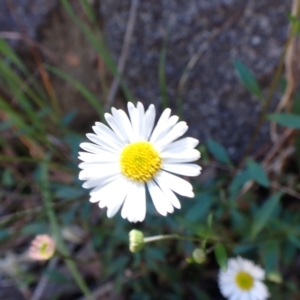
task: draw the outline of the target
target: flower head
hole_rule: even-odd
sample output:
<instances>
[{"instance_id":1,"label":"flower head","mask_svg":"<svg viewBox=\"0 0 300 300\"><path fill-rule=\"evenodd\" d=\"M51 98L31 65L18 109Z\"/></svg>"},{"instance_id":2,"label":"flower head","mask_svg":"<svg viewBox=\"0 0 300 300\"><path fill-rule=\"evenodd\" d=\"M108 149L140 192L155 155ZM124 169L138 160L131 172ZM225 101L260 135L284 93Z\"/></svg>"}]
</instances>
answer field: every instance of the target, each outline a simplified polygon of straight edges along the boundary
<instances>
[{"instance_id":1,"label":"flower head","mask_svg":"<svg viewBox=\"0 0 300 300\"><path fill-rule=\"evenodd\" d=\"M51 258L54 254L55 250L55 244L54 240L48 235L44 234L42 235L37 235L33 241L32 240L31 245L29 251L29 257L34 260L47 260Z\"/></svg>"},{"instance_id":2,"label":"flower head","mask_svg":"<svg viewBox=\"0 0 300 300\"><path fill-rule=\"evenodd\" d=\"M220 270L219 275L219 285L222 295L230 300L240 299L238 300L263 300L269 298L269 293L266 285L262 282L265 277L265 273L263 269L259 266L255 265L252 261L239 257L228 260L228 266L226 271Z\"/></svg>"},{"instance_id":3,"label":"flower head","mask_svg":"<svg viewBox=\"0 0 300 300\"><path fill-rule=\"evenodd\" d=\"M100 208L107 207L107 217L113 217L122 206L121 216L131 222L143 221L146 214L146 188L148 189L156 210L163 216L174 212L174 207L180 209L180 203L174 192L180 195L188 197L194 197L192 185L185 180L170 173L188 176L196 176L200 174L200 166L190 163L200 158L200 152L194 148L198 145L198 140L189 137L176 140L187 131L188 127L185 122L178 122L179 118L171 115L171 109L165 109L154 128L155 114L154 105L150 105L146 112L142 103L138 102L136 107L129 101L128 106L129 118L123 110L111 109L112 114L106 113L105 118L110 127L98 122L93 127L95 134L87 134L88 139L94 143L83 143L79 146L88 152L79 152L79 157L83 162L78 165L82 170L79 174L79 179L87 181L83 184L83 188L92 188L90 195L90 202L99 202Z\"/></svg>"}]
</instances>

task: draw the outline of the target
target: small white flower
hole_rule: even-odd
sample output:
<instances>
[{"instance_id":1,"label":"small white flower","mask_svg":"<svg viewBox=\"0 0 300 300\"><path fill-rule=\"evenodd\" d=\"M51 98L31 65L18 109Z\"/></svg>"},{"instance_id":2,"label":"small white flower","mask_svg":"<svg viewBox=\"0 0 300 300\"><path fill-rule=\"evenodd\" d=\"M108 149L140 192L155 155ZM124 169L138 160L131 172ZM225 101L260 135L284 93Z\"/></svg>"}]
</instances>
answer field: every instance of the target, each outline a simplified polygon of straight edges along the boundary
<instances>
[{"instance_id":1,"label":"small white flower","mask_svg":"<svg viewBox=\"0 0 300 300\"><path fill-rule=\"evenodd\" d=\"M252 261L239 257L228 260L228 266L226 271L220 270L219 275L219 285L221 292L223 296L230 300L263 300L269 298L269 293L266 285L262 282L265 277L265 271L259 266L255 265Z\"/></svg>"},{"instance_id":2,"label":"small white flower","mask_svg":"<svg viewBox=\"0 0 300 300\"><path fill-rule=\"evenodd\" d=\"M129 101L128 106L129 118L123 110L112 109L112 114L106 113L105 118L110 127L98 122L93 127L95 134L86 134L93 143L83 143L79 146L88 152L79 152L79 157L83 162L78 165L82 170L79 174L79 179L87 181L83 184L83 188L92 188L90 195L90 202L99 202L100 208L107 207L107 217L112 218L122 206L121 216L131 222L143 221L146 214L146 185L156 209L161 215L165 216L169 213L173 213L175 207L180 208L180 202L173 192L188 197L194 197L192 185L187 181L172 174L174 173L186 176L196 176L200 174L200 166L190 163L200 158L200 152L193 148L198 145L198 140L189 137L177 140L187 131L188 127L185 122L178 122L178 116L170 116L171 110L165 109L154 129L155 113L155 106L151 104L146 112L142 103L138 102L136 107Z\"/></svg>"}]
</instances>

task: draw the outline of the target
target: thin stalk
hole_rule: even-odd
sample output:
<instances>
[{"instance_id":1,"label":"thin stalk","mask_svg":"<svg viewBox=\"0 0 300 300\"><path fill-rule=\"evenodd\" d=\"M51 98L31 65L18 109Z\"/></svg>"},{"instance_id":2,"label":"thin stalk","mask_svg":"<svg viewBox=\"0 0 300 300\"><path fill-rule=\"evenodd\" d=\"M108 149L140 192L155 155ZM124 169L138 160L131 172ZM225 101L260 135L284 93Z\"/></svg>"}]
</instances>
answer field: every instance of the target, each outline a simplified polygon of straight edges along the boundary
<instances>
[{"instance_id":1,"label":"thin stalk","mask_svg":"<svg viewBox=\"0 0 300 300\"><path fill-rule=\"evenodd\" d=\"M65 257L69 257L70 255L69 251L61 235L61 231L60 230L58 221L54 210L52 204L51 194L49 189L48 170L48 163L41 163L41 180L42 190L41 188L45 208L46 208L48 218L54 234L58 249ZM85 296L89 299L93 299L93 298L89 289L77 268L74 261L66 258L65 262L78 286Z\"/></svg>"},{"instance_id":2,"label":"thin stalk","mask_svg":"<svg viewBox=\"0 0 300 300\"><path fill-rule=\"evenodd\" d=\"M267 112L272 99L277 87L283 70L285 58L285 55L288 47L291 41L292 37L290 36L287 41L285 45L284 49L281 55L279 63L272 81L271 84L269 91L265 99L263 108L262 109L257 125L253 134L250 141L247 146L244 154L242 158L240 164L241 168L244 164L245 160L251 151L258 136L262 125L264 123Z\"/></svg>"}]
</instances>

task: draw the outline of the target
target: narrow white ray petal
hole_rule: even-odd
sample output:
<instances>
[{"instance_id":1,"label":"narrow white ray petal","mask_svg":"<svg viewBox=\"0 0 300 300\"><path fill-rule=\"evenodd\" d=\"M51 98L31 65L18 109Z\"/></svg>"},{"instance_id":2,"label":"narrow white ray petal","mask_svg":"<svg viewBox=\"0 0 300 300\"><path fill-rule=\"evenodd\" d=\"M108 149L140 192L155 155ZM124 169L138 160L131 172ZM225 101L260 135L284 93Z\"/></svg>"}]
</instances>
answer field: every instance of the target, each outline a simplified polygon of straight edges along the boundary
<instances>
[{"instance_id":1,"label":"narrow white ray petal","mask_svg":"<svg viewBox=\"0 0 300 300\"><path fill-rule=\"evenodd\" d=\"M106 193L113 192L112 187L116 187L115 186L118 182L118 180L122 177L119 175L115 175L113 176L104 178L95 188L94 187L90 193L90 202L96 202L100 201L104 193L105 194Z\"/></svg>"},{"instance_id":2,"label":"narrow white ray petal","mask_svg":"<svg viewBox=\"0 0 300 300\"><path fill-rule=\"evenodd\" d=\"M160 140L165 138L169 133L178 121L180 117L173 115L168 120L165 126L161 132L159 134L156 139L156 143L157 142Z\"/></svg>"},{"instance_id":3,"label":"narrow white ray petal","mask_svg":"<svg viewBox=\"0 0 300 300\"><path fill-rule=\"evenodd\" d=\"M139 138L140 133L139 122L139 118L138 111L133 104L134 103L128 102L127 105L128 111L130 118L134 134L135 138L135 140L138 140Z\"/></svg>"},{"instance_id":4,"label":"narrow white ray petal","mask_svg":"<svg viewBox=\"0 0 300 300\"><path fill-rule=\"evenodd\" d=\"M100 178L116 174L120 174L121 170L120 169L120 165L117 163L110 163L112 164L106 163L101 163L99 164L90 164L91 167L86 168L79 173L79 179L82 180L86 180L94 177Z\"/></svg>"},{"instance_id":5,"label":"narrow white ray petal","mask_svg":"<svg viewBox=\"0 0 300 300\"><path fill-rule=\"evenodd\" d=\"M104 151L117 153L117 151L113 149L105 149L101 146L90 143L84 142L86 143L81 143L79 146L86 151L87 151L91 153L96 154L100 153L100 154Z\"/></svg>"},{"instance_id":6,"label":"narrow white ray petal","mask_svg":"<svg viewBox=\"0 0 300 300\"><path fill-rule=\"evenodd\" d=\"M144 118L145 113L143 104L140 102L137 103L138 119L139 134L138 137L139 139L143 138L143 132L144 128L145 116Z\"/></svg>"},{"instance_id":7,"label":"narrow white ray petal","mask_svg":"<svg viewBox=\"0 0 300 300\"><path fill-rule=\"evenodd\" d=\"M166 216L168 212L171 213L173 213L174 209L173 207L165 195L157 185L154 181L151 180L147 182L147 186L152 199L154 205L156 209L161 215Z\"/></svg>"},{"instance_id":8,"label":"narrow white ray petal","mask_svg":"<svg viewBox=\"0 0 300 300\"><path fill-rule=\"evenodd\" d=\"M178 209L182 208L180 202L176 196L164 182L159 178L155 177L154 179L157 183L162 191L168 199L173 206Z\"/></svg>"},{"instance_id":9,"label":"narrow white ray petal","mask_svg":"<svg viewBox=\"0 0 300 300\"><path fill-rule=\"evenodd\" d=\"M135 208L136 210L135 204L135 200L138 194L138 187L136 183L134 182L132 182L131 188L128 193L123 205L121 213L122 218L126 219L126 218L131 222L135 222L135 217L136 213Z\"/></svg>"},{"instance_id":10,"label":"narrow white ray petal","mask_svg":"<svg viewBox=\"0 0 300 300\"><path fill-rule=\"evenodd\" d=\"M125 198L127 195L131 187L131 182L128 180L124 180L122 187L119 190L119 192L114 194L112 198L111 196L110 202L107 202L107 217L110 218L114 216L119 210L123 203ZM99 204L100 206L101 202L101 200Z\"/></svg>"},{"instance_id":11,"label":"narrow white ray petal","mask_svg":"<svg viewBox=\"0 0 300 300\"><path fill-rule=\"evenodd\" d=\"M155 127L150 137L150 140L148 140L152 143L154 143L161 132L162 131L163 131L166 125L168 120L171 113L171 109L168 108L164 110Z\"/></svg>"},{"instance_id":12,"label":"narrow white ray petal","mask_svg":"<svg viewBox=\"0 0 300 300\"><path fill-rule=\"evenodd\" d=\"M192 190L193 188L191 184L185 180L172 174L168 173L164 171L160 171L156 176L157 179L164 181L167 186L172 190L178 194L183 196L190 197L190 198L194 197L194 194Z\"/></svg>"},{"instance_id":13,"label":"narrow white ray petal","mask_svg":"<svg viewBox=\"0 0 300 300\"><path fill-rule=\"evenodd\" d=\"M89 179L84 183L83 183L82 187L87 189L96 187L100 188L102 186L106 184L104 183L112 180L119 175L119 172L115 172L113 173L108 173L99 175L95 177L93 177Z\"/></svg>"},{"instance_id":14,"label":"narrow white ray petal","mask_svg":"<svg viewBox=\"0 0 300 300\"><path fill-rule=\"evenodd\" d=\"M126 114L123 110L117 110L114 108L112 108L112 113L119 128L123 135L124 136L126 137L129 142L132 142L134 138L134 135L132 127L130 122Z\"/></svg>"},{"instance_id":15,"label":"narrow white ray petal","mask_svg":"<svg viewBox=\"0 0 300 300\"><path fill-rule=\"evenodd\" d=\"M136 205L136 209L135 220L141 222L145 219L146 213L146 201L145 184L143 183L136 183L137 185L137 194L135 200Z\"/></svg>"},{"instance_id":16,"label":"narrow white ray petal","mask_svg":"<svg viewBox=\"0 0 300 300\"><path fill-rule=\"evenodd\" d=\"M91 199L89 200L92 202L96 202L105 199L111 199L118 189L118 188L122 183L123 177L120 175L118 175L113 178L114 179L109 178L107 178L108 183L106 183L103 187L99 185L90 192Z\"/></svg>"},{"instance_id":17,"label":"narrow white ray petal","mask_svg":"<svg viewBox=\"0 0 300 300\"><path fill-rule=\"evenodd\" d=\"M162 169L173 173L182 175L187 176L197 176L200 174L201 168L199 165L195 164L185 164L187 163L179 164L181 163L176 164L168 163L164 163L162 167Z\"/></svg>"},{"instance_id":18,"label":"narrow white ray petal","mask_svg":"<svg viewBox=\"0 0 300 300\"><path fill-rule=\"evenodd\" d=\"M93 162L97 163L101 162L106 163L114 162L118 162L119 158L120 157L116 154L107 152L108 151L103 151L103 152L98 154L94 154L83 152L79 152L79 159L86 162Z\"/></svg>"},{"instance_id":19,"label":"narrow white ray petal","mask_svg":"<svg viewBox=\"0 0 300 300\"><path fill-rule=\"evenodd\" d=\"M105 170L107 169L105 168L110 168L112 166L119 166L119 170L120 168L119 162L112 163L108 163L104 162L105 163L97 162L99 163L87 162L83 162L78 165L78 167L81 169L89 169L95 167L102 168L98 170Z\"/></svg>"},{"instance_id":20,"label":"narrow white ray petal","mask_svg":"<svg viewBox=\"0 0 300 300\"><path fill-rule=\"evenodd\" d=\"M177 163L192 162L198 160L200 157L200 153L198 150L194 149L189 149L180 153L164 152L163 151L160 155L164 162L165 163Z\"/></svg>"},{"instance_id":21,"label":"narrow white ray petal","mask_svg":"<svg viewBox=\"0 0 300 300\"><path fill-rule=\"evenodd\" d=\"M163 149L172 142L183 135L188 129L188 126L185 124L187 123L182 121L178 123L168 132L169 133L161 138L158 138L155 143L155 148L159 150L160 151Z\"/></svg>"},{"instance_id":22,"label":"narrow white ray petal","mask_svg":"<svg viewBox=\"0 0 300 300\"><path fill-rule=\"evenodd\" d=\"M85 135L87 136L87 138L96 144L103 148L103 150L104 150L117 153L123 146L120 144L118 144L108 137L105 136L101 137L97 135L89 133ZM92 127L95 128L96 126Z\"/></svg>"},{"instance_id":23,"label":"narrow white ray petal","mask_svg":"<svg viewBox=\"0 0 300 300\"><path fill-rule=\"evenodd\" d=\"M110 114L109 113L105 113L104 117L109 125L116 134L120 140L121 140L123 144L125 144L129 143L129 141L126 136L124 136L123 132L124 131L119 128L119 125L115 118Z\"/></svg>"},{"instance_id":24,"label":"narrow white ray petal","mask_svg":"<svg viewBox=\"0 0 300 300\"><path fill-rule=\"evenodd\" d=\"M145 140L148 140L152 132L155 120L155 114L156 116L155 108L153 104L151 104L145 114L145 118L144 123L143 133L142 135Z\"/></svg>"},{"instance_id":25,"label":"narrow white ray petal","mask_svg":"<svg viewBox=\"0 0 300 300\"><path fill-rule=\"evenodd\" d=\"M198 145L199 141L196 139L190 137L186 137L176 141L162 148L162 152L180 152L185 150L194 148Z\"/></svg>"},{"instance_id":26,"label":"narrow white ray petal","mask_svg":"<svg viewBox=\"0 0 300 300\"><path fill-rule=\"evenodd\" d=\"M122 141L119 138L114 131L104 124L100 122L96 122L95 124L96 125L92 127L95 133L101 138L105 141L107 140L113 144L117 145L118 147L123 145Z\"/></svg>"}]
</instances>

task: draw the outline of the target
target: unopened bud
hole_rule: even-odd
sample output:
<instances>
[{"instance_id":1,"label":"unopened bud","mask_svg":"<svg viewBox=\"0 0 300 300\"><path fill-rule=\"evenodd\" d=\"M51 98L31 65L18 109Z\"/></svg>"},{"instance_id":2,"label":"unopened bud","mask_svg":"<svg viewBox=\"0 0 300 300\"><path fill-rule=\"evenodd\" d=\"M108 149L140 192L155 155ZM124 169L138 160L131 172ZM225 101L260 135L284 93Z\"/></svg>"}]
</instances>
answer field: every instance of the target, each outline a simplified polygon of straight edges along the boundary
<instances>
[{"instance_id":1,"label":"unopened bud","mask_svg":"<svg viewBox=\"0 0 300 300\"><path fill-rule=\"evenodd\" d=\"M203 249L199 248L197 248L193 251L192 256L193 258L196 263L201 264L204 262L205 262L206 258L206 254Z\"/></svg>"},{"instance_id":2,"label":"unopened bud","mask_svg":"<svg viewBox=\"0 0 300 300\"><path fill-rule=\"evenodd\" d=\"M273 282L276 283L281 284L283 280L281 274L277 271L271 271L273 272L269 272L267 275L267 278L268 280Z\"/></svg>"},{"instance_id":3,"label":"unopened bud","mask_svg":"<svg viewBox=\"0 0 300 300\"><path fill-rule=\"evenodd\" d=\"M138 230L134 229L129 232L129 248L132 253L140 251L143 248L144 244L144 236L142 232Z\"/></svg>"}]
</instances>

